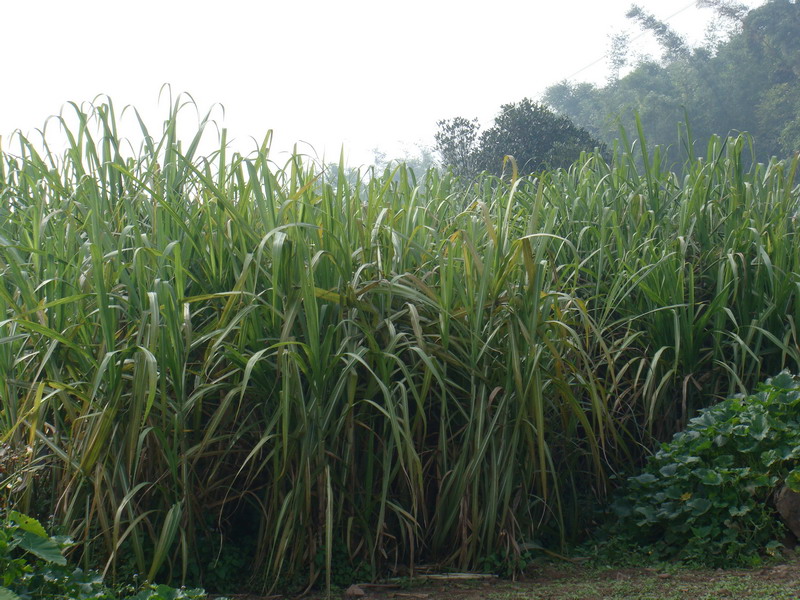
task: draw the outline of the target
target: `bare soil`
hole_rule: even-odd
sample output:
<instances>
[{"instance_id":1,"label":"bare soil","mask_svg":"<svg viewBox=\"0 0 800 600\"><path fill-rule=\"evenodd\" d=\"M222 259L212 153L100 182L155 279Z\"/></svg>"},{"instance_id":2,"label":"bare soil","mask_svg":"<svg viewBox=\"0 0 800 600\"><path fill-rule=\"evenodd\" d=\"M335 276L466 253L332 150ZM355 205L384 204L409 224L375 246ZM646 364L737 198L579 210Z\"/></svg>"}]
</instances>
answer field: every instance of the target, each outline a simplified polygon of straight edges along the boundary
<instances>
[{"instance_id":1,"label":"bare soil","mask_svg":"<svg viewBox=\"0 0 800 600\"><path fill-rule=\"evenodd\" d=\"M549 565L533 569L523 578L511 581L489 576L466 578L422 577L409 581L385 584L358 584L332 593L332 598L350 600L599 600L603 599L662 600L693 600L732 599L739 600L800 599L800 555L792 552L783 562L758 569L698 570L679 568L661 570L650 568L593 568L571 564ZM313 600L325 599L324 593L308 597ZM243 597L236 600L264 600L255 596Z\"/></svg>"}]
</instances>

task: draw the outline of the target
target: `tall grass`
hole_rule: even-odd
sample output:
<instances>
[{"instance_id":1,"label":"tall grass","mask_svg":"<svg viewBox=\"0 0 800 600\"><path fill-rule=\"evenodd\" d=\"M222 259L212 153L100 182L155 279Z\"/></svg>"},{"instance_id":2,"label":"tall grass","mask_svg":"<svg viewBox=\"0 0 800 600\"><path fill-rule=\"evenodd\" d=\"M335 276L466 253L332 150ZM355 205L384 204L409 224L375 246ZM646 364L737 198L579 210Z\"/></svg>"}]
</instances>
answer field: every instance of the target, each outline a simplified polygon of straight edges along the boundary
<instances>
[{"instance_id":1,"label":"tall grass","mask_svg":"<svg viewBox=\"0 0 800 600\"><path fill-rule=\"evenodd\" d=\"M252 156L228 155L224 131L217 152L196 156L207 118L187 145L177 139L180 98L158 135L143 127L140 152L125 152L111 102L86 109L70 106L79 125L65 128L70 148L58 158L17 134L15 152L0 154L0 431L4 440L29 449L29 466L10 492L20 509L45 513L81 544L85 562L181 578L203 559L202 549L253 543L258 576L266 586L295 579L330 583L334 564L368 565L374 574L431 560L469 569L489 557L511 558L540 545L554 549L586 525L587 505L607 492L607 475L641 458L644 444L677 430L696 409L783 368L800 368L800 245L798 237L797 159L744 169L745 138L712 141L706 159L691 161L681 176L662 170L658 156L645 157L644 168L621 146L610 163L589 153L570 169L510 180L483 178L467 187L433 170L419 177L401 165L384 173L366 172L355 182L295 155L279 166L269 159L269 137Z\"/></svg>"}]
</instances>

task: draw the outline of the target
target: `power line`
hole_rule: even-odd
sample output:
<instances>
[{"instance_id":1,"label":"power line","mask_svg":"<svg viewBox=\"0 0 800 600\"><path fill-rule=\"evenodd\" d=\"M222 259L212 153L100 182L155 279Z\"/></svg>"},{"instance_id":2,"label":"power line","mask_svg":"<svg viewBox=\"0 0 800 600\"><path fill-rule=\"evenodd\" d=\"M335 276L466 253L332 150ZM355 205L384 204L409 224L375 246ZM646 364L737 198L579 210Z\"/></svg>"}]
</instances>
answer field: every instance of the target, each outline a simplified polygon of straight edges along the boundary
<instances>
[{"instance_id":1,"label":"power line","mask_svg":"<svg viewBox=\"0 0 800 600\"><path fill-rule=\"evenodd\" d=\"M565 78L567 80L569 80L608 58L608 52ZM675 17L692 7L697 3L693 1L676 12L662 20L668 22ZM646 35L649 31L642 31L629 41L633 42Z\"/></svg>"}]
</instances>

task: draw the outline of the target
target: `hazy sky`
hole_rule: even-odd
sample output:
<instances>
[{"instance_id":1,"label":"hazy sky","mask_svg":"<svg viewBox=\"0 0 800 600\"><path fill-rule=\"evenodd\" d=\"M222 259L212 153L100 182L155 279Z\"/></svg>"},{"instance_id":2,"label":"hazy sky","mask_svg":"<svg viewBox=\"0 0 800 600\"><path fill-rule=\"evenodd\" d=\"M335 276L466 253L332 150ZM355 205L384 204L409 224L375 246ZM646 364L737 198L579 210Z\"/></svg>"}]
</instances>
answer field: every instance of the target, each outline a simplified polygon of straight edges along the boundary
<instances>
[{"instance_id":1,"label":"hazy sky","mask_svg":"<svg viewBox=\"0 0 800 600\"><path fill-rule=\"evenodd\" d=\"M31 132L69 101L86 101L108 93L118 110L130 103L137 107L153 130L158 130L168 104L157 101L162 84L169 83L174 92L189 92L204 111L217 102L225 107L224 123L239 150L251 148L250 136L261 140L268 129L275 130L273 149L280 152L301 139L313 145L317 152L336 159L343 143L352 164L370 160L373 146L398 154L402 145L431 144L438 119L459 115L489 121L502 104L538 95L549 85L563 79L603 81L608 71L604 56L610 35L623 29L638 33L624 15L633 0L506 0L497 2L461 0L303 0L231 0L216 2L173 0L122 2L115 0L0 0L4 73L0 93L0 132L5 142L13 129ZM688 0L642 0L638 3L695 41L701 39L711 11L698 9ZM646 36L634 42L634 49L648 41Z\"/></svg>"}]
</instances>

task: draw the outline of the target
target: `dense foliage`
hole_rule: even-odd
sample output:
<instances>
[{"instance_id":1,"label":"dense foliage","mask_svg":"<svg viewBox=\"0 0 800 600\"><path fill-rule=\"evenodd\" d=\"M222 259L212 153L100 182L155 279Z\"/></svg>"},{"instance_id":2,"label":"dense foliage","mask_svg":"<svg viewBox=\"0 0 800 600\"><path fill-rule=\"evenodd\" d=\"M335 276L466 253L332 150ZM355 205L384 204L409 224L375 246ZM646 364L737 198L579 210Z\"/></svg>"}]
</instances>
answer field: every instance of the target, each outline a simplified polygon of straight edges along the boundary
<instances>
[{"instance_id":1,"label":"dense foliage","mask_svg":"<svg viewBox=\"0 0 800 600\"><path fill-rule=\"evenodd\" d=\"M481 177L469 188L433 170L419 178L403 167L350 180L341 167L335 177L295 155L281 169L268 159L268 138L253 156L228 155L223 134L217 153L195 156L202 131L182 145L177 139L178 101L161 134L145 134L138 154L120 139L111 103L64 115L70 150L55 158L19 137L17 155L0 154L0 431L18 456L0 488L21 513L51 516L57 531L78 540L83 567L109 564L109 575L136 572L149 580L206 582L221 563L235 573L243 555L263 585L333 581L351 568L368 576L427 560L464 568L558 545L585 526L586 506L606 494L608 473L640 461L639 443L673 435L699 409L785 368L800 371L800 329L797 159L750 166L745 138L717 140L679 176L663 169L657 154L635 157L621 144L610 162L592 152L569 168L511 180Z\"/></svg>"},{"instance_id":2,"label":"dense foliage","mask_svg":"<svg viewBox=\"0 0 800 600\"><path fill-rule=\"evenodd\" d=\"M545 102L609 145L618 137L620 125L630 129L635 115L640 116L649 142L670 147L669 162L680 166L687 156L687 137L679 137L677 124L688 120L692 133L691 140L698 140L701 144L688 152L692 156L700 152L711 135L727 136L729 132L746 131L753 136L760 161L773 156L787 156L800 149L800 3L789 0L770 0L763 5L749 11L726 2L705 2L715 6L721 18L731 23L731 35L723 40L713 39L703 47L689 48L678 34L637 7L628 14L644 28L654 33L664 49L662 60L646 60L636 65L630 73L603 86L581 83L562 82L549 88L544 95ZM624 48L614 52L612 62L626 63L627 57Z\"/></svg>"},{"instance_id":3,"label":"dense foliage","mask_svg":"<svg viewBox=\"0 0 800 600\"><path fill-rule=\"evenodd\" d=\"M49 536L42 525L35 519L12 510L0 517L0 600L201 600L207 597L201 589L176 589L168 586L143 583L140 590L129 584L126 590L113 590L105 585L100 574L83 570L67 564L64 551L75 543L68 539Z\"/></svg>"},{"instance_id":4,"label":"dense foliage","mask_svg":"<svg viewBox=\"0 0 800 600\"><path fill-rule=\"evenodd\" d=\"M605 151L604 145L592 137L586 130L576 126L569 118L556 114L547 107L526 98L519 102L503 105L492 126L480 133L477 119L470 121L462 117L439 121L435 141L443 165L461 177L470 178L483 171L497 175L501 174L505 167L505 156L511 156L522 173L529 174L547 169L566 168L573 164L583 152L591 152L598 148Z\"/></svg>"},{"instance_id":5,"label":"dense foliage","mask_svg":"<svg viewBox=\"0 0 800 600\"><path fill-rule=\"evenodd\" d=\"M770 500L775 491L785 482L795 491L800 491L800 378L783 373L761 386L755 394L731 398L703 411L681 432L649 459L642 473L629 479L612 506L615 516L612 534L638 547L638 551L660 559L681 559L713 566L726 566L757 561L763 553L779 546L783 531Z\"/></svg>"}]
</instances>

